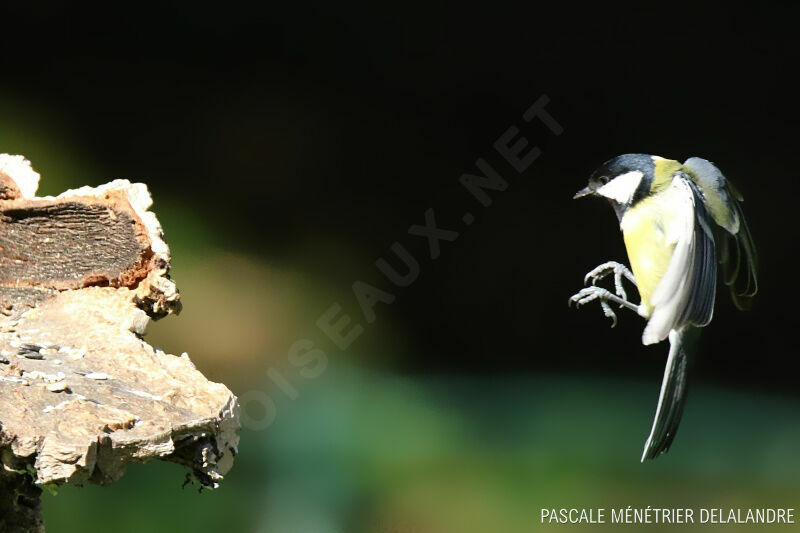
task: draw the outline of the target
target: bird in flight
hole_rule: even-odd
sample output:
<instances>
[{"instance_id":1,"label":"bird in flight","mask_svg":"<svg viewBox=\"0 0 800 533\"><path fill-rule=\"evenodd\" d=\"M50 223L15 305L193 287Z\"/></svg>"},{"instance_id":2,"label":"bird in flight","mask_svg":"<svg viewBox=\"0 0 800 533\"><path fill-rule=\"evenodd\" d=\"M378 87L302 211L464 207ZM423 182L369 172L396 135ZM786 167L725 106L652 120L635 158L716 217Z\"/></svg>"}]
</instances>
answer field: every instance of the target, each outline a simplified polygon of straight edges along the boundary
<instances>
[{"instance_id":1,"label":"bird in flight","mask_svg":"<svg viewBox=\"0 0 800 533\"><path fill-rule=\"evenodd\" d=\"M686 397L687 352L700 328L709 324L713 314L719 261L723 283L729 287L734 304L740 309L746 309L758 289L756 254L752 237L744 218L740 204L742 197L714 164L702 158L694 157L682 162L645 154L624 154L607 161L591 175L587 186L576 194L575 198L594 196L609 200L618 218L631 268L612 261L601 264L586 275L584 283L592 283L569 299L578 306L597 300L606 316L616 325L617 319L612 304L632 310L647 320L642 337L643 344L650 345L669 339L670 346L652 428L644 447L641 460L654 459L669 449L679 425ZM638 305L628 299L624 286L624 278L637 287L641 299ZM613 274L614 292L598 286L597 282Z\"/></svg>"}]
</instances>

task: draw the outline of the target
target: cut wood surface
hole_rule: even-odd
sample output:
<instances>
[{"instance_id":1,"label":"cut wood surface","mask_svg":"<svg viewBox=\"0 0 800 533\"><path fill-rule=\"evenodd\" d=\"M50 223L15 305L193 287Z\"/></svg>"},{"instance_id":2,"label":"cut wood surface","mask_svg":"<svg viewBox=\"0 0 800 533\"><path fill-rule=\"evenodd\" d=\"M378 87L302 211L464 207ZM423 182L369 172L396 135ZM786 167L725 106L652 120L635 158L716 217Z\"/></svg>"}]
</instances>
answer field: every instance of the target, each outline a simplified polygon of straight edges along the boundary
<instances>
[{"instance_id":1,"label":"cut wood surface","mask_svg":"<svg viewBox=\"0 0 800 533\"><path fill-rule=\"evenodd\" d=\"M96 188L85 187L53 197L35 198L38 176L20 156L0 155L0 462L0 531L39 531L39 496L42 486L91 483L105 484L121 478L128 464L157 458L184 464L202 485L214 488L231 467L238 442L238 405L235 396L223 385L208 381L185 354L171 355L150 346L142 338L149 320L180 311L180 295L169 276L170 254L155 215L148 210L152 202L146 185L117 180Z\"/></svg>"}]
</instances>

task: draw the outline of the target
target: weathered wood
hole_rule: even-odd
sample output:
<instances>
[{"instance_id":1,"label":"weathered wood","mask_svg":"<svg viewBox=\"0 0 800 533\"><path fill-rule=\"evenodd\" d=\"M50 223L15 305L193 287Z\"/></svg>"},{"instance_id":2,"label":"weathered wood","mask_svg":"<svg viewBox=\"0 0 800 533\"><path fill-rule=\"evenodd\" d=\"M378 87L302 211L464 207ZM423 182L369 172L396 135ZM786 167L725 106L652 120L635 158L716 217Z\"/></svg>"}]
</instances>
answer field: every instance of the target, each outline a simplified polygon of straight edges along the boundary
<instances>
[{"instance_id":1,"label":"weathered wood","mask_svg":"<svg viewBox=\"0 0 800 533\"><path fill-rule=\"evenodd\" d=\"M25 286L60 289L76 289L93 285L132 286L146 276L152 254L148 253L146 236L136 235L144 231L130 213L126 212L121 201L97 201L91 198L55 201L29 200L6 201L2 211L0 242L0 285L17 287Z\"/></svg>"},{"instance_id":2,"label":"weathered wood","mask_svg":"<svg viewBox=\"0 0 800 533\"><path fill-rule=\"evenodd\" d=\"M38 177L23 160L0 155L0 463L0 531L36 530L40 527L38 495L42 486L91 482L103 485L121 478L128 464L158 458L186 465L202 485L214 487L231 466L238 442L238 406L235 396L223 385L210 382L193 366L187 355L173 356L150 346L141 339L149 319L180 311L180 296L168 275L170 256L155 216L148 210L151 201L145 185L118 180L94 189L84 188L48 198L33 197Z\"/></svg>"}]
</instances>

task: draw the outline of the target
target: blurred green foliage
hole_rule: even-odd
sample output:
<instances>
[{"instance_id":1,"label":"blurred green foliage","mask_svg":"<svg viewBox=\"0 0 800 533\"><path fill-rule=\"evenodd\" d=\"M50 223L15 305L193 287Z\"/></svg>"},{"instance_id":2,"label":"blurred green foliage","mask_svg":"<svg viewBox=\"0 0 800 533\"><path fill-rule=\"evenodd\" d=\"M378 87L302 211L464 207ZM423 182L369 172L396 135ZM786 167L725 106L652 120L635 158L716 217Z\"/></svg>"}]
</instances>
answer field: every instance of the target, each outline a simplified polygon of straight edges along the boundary
<instances>
[{"instance_id":1,"label":"blurred green foliage","mask_svg":"<svg viewBox=\"0 0 800 533\"><path fill-rule=\"evenodd\" d=\"M638 458L649 426L658 383L552 376L473 379L400 377L349 368L331 368L317 380L295 383L301 395L295 400L277 396L278 414L273 425L263 432L244 431L236 465L219 490L199 494L191 487L181 490L182 471L178 466L158 463L133 467L114 488L63 488L57 496L45 496L45 515L50 531L172 531L211 530L284 532L500 532L588 530L587 526L547 526L540 523L540 510L545 507L607 508L633 507L794 507L800 496L800 461L794 448L800 428L788 426L800 406L795 399L753 395L701 387L692 388L687 414L673 449L657 461L640 464ZM693 529L706 530L715 526L696 524ZM613 530L619 527L607 524L600 529Z\"/></svg>"}]
</instances>

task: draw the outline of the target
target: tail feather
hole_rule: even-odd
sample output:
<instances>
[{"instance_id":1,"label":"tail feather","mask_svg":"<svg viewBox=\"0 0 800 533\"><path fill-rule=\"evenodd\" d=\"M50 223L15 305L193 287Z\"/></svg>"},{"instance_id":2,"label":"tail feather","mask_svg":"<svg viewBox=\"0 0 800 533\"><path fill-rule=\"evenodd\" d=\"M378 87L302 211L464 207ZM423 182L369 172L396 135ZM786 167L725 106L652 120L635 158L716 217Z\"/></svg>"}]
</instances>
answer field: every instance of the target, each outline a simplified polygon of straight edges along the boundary
<instances>
[{"instance_id":1,"label":"tail feather","mask_svg":"<svg viewBox=\"0 0 800 533\"><path fill-rule=\"evenodd\" d=\"M681 419L686 398L687 367L688 357L684 347L684 331L671 330L669 335L670 347L655 416L650 434L645 444L641 461L655 458L668 450L675 436Z\"/></svg>"}]
</instances>

